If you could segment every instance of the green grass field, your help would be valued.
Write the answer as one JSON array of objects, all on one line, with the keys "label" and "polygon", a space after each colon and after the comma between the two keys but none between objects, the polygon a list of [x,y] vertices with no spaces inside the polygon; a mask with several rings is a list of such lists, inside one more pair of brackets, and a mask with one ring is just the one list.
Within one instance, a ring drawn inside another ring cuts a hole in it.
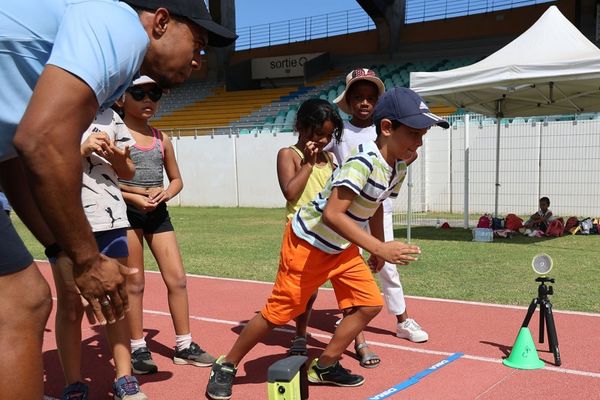
[{"label": "green grass field", "polygon": [[[497,239],[492,243],[472,242],[472,231],[459,228],[443,230],[427,227],[412,227],[412,242],[420,246],[423,251],[418,261],[400,268],[401,278],[406,295],[413,295],[526,306],[537,293],[536,275],[531,268],[531,260],[536,254],[544,252],[554,259],[554,268],[549,276],[556,279],[552,303],[556,309],[600,312],[600,299],[596,295],[600,266],[597,258],[600,236],[570,236],[548,239],[517,236],[511,239]],[[186,269],[189,273],[234,278],[273,281],[277,268],[280,243],[284,224],[284,209],[170,207],[170,212],[177,234]],[[43,258],[42,248],[13,216],[16,226],[35,257]],[[146,250],[147,269],[157,269],[156,263]],[[405,228],[395,231],[397,238],[406,238]]]}]

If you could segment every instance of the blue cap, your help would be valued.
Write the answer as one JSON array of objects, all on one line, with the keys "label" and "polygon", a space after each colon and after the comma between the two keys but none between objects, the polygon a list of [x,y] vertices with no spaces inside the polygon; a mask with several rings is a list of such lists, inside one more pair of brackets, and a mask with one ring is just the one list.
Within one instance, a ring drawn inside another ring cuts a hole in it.
[{"label": "blue cap", "polygon": [[375,106],[373,116],[376,125],[383,119],[396,120],[407,126],[417,129],[421,129],[428,128],[435,125],[448,129],[450,124],[442,118],[430,112],[428,107],[419,95],[410,89],[402,87],[396,87],[384,93],[379,99]]}]

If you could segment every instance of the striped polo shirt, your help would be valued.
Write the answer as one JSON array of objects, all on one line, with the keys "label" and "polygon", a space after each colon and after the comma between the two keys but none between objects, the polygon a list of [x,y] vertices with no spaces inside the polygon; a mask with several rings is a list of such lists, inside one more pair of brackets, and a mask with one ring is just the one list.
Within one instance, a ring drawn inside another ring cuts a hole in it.
[{"label": "striped polo shirt", "polygon": [[357,194],[345,213],[363,227],[385,199],[397,197],[406,174],[407,165],[401,160],[397,160],[394,168],[388,165],[374,142],[368,142],[358,146],[350,155],[341,168],[336,169],[324,189],[316,196],[314,200],[301,207],[294,216],[292,222],[292,229],[299,238],[303,239],[324,252],[332,254],[340,253],[351,244],[348,240],[338,234],[322,222],[322,214],[334,187],[343,186],[348,188]]}]

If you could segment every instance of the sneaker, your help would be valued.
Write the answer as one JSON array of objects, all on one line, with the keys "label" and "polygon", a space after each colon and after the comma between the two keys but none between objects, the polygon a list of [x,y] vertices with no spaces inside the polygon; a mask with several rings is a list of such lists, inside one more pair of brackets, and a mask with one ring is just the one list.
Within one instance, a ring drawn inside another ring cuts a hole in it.
[{"label": "sneaker", "polygon": [[419,343],[424,342],[428,340],[428,334],[420,326],[415,320],[409,318],[402,323],[398,323],[397,328],[397,337],[407,339],[412,342]]},{"label": "sneaker", "polygon": [[126,375],[117,379],[113,384],[114,400],[148,400],[147,396],[141,392],[140,386],[136,378],[130,375]]},{"label": "sneaker", "polygon": [[132,371],[136,374],[149,374],[156,373],[158,370],[156,363],[153,360],[150,352],[147,347],[143,347],[134,351],[131,356]]},{"label": "sneaker", "polygon": [[233,364],[229,363],[223,362],[224,356],[221,356],[213,363],[211,372],[207,386],[206,391],[207,396],[211,399],[218,400],[226,400],[231,399],[233,382],[237,371]]},{"label": "sneaker", "polygon": [[175,350],[173,361],[175,364],[182,365],[188,364],[200,367],[208,367],[212,366],[215,361],[214,357],[206,352],[202,349],[196,343],[192,342],[190,346],[183,350]]},{"label": "sneaker", "polygon": [[75,382],[75,383],[68,385],[63,391],[61,398],[61,400],[88,400],[88,387],[85,383],[79,382]]},{"label": "sneaker", "polygon": [[316,357],[311,363],[308,372],[308,381],[312,383],[323,384],[331,384],[346,387],[353,387],[362,385],[365,380],[362,376],[350,373],[350,371],[342,367],[339,361],[328,367],[322,368],[318,366],[317,359]]}]

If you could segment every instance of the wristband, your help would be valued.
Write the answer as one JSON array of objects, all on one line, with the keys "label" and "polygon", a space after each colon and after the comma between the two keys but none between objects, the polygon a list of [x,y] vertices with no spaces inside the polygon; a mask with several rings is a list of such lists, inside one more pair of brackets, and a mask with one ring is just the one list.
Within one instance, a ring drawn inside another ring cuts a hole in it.
[{"label": "wristband", "polygon": [[55,242],[45,248],[45,254],[47,258],[51,261],[56,259],[58,255],[62,250],[60,246]]}]

